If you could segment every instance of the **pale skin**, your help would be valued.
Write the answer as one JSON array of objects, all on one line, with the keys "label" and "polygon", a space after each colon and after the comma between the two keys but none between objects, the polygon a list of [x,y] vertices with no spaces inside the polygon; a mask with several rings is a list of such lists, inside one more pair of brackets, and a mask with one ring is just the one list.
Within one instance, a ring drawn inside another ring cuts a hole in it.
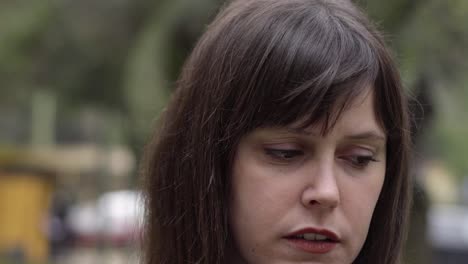
[{"label": "pale skin", "polygon": [[[239,143],[233,164],[232,179],[232,194],[230,206],[230,223],[233,239],[234,253],[233,263],[265,264],[307,263],[312,264],[335,264],[352,263],[360,251],[366,239],[372,215],[384,182],[386,163],[386,135],[377,120],[374,111],[373,92],[367,92],[356,98],[327,135],[320,136],[320,125],[298,131],[292,127],[260,128],[245,136]],[[311,253],[299,248],[285,238],[290,233],[305,228],[327,229],[339,237],[339,241],[331,251],[324,253]]]}]

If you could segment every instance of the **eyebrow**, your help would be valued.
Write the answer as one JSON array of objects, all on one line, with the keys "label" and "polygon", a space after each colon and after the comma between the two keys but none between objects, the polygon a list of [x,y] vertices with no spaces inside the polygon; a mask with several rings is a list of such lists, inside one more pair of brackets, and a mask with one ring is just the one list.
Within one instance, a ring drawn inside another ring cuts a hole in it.
[{"label": "eyebrow", "polygon": [[345,136],[346,139],[355,140],[368,140],[381,141],[385,142],[386,141],[386,137],[379,133],[372,131],[366,131],[368,132],[364,132]]},{"label": "eyebrow", "polygon": [[[386,136],[382,135],[382,134],[375,131],[363,131],[365,132],[360,132],[355,134],[347,135],[344,138],[347,140],[366,140],[381,141],[386,142]],[[290,128],[287,130],[292,133],[305,135],[309,136],[311,135],[316,136],[318,135],[314,132],[309,130],[300,129]]]}]

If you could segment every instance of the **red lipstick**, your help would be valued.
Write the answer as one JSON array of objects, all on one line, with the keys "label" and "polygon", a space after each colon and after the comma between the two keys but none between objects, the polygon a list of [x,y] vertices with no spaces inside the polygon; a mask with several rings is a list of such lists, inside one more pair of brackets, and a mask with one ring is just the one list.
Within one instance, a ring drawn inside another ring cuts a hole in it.
[{"label": "red lipstick", "polygon": [[329,252],[333,250],[337,245],[340,241],[339,237],[335,233],[327,229],[307,228],[292,232],[284,237],[288,242],[293,247],[306,252],[314,254],[324,254]]}]

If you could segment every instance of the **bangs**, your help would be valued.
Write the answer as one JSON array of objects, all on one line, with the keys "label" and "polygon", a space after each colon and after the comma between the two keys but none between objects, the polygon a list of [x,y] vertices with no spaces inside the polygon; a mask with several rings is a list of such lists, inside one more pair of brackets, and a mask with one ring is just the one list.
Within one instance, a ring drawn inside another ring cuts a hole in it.
[{"label": "bangs", "polygon": [[[361,29],[359,24],[352,21],[343,21],[338,14],[331,14],[326,7],[307,10],[290,10],[284,13],[274,13],[274,6],[271,15],[264,21],[254,21],[267,26],[261,27],[255,26],[247,30],[248,34],[241,36],[236,45],[247,47],[242,57],[248,67],[240,69],[239,75],[241,80],[240,85],[241,95],[236,103],[237,113],[253,113],[247,122],[255,127],[268,126],[285,126],[294,124],[304,128],[321,122],[321,130],[324,135],[333,127],[343,111],[349,107],[355,97],[373,88],[379,69],[379,62],[370,41],[371,36],[361,35],[368,30]],[[247,22],[244,26],[250,26]]]}]

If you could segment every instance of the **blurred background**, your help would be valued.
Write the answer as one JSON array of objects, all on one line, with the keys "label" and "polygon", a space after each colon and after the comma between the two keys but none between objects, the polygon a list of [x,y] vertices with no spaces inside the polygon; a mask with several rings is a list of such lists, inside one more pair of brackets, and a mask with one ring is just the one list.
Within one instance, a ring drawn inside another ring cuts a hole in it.
[{"label": "blurred background", "polygon": [[[0,264],[25,263],[139,263],[139,235],[142,213],[138,167],[144,145],[159,114],[172,90],[180,68],[195,42],[224,1],[218,0],[109,0],[93,1],[52,0],[46,1],[0,0]],[[411,104],[414,118],[415,161],[413,165],[416,183],[409,240],[405,254],[405,263],[462,264],[468,261],[468,73],[468,0],[359,0],[360,4],[386,33],[389,44],[394,50],[407,88],[417,101]]]}]

